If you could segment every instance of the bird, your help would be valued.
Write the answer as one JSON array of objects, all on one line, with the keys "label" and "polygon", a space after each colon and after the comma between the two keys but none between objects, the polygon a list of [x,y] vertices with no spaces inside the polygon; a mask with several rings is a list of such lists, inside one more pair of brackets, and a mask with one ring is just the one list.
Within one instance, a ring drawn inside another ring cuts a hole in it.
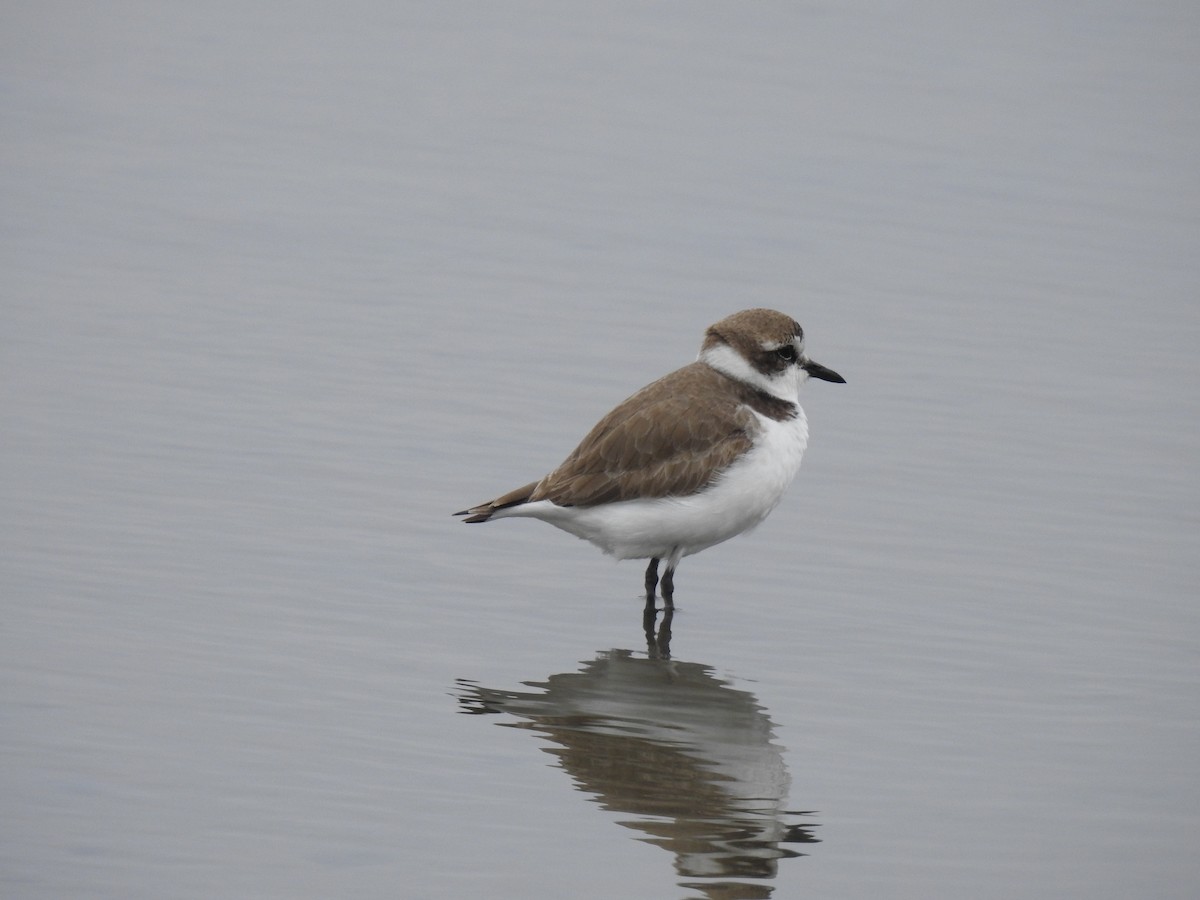
[{"label": "bird", "polygon": [[[754,528],[773,510],[798,471],[808,440],[808,421],[798,401],[799,388],[811,378],[845,384],[844,377],[806,356],[804,331],[794,318],[772,309],[754,308],[736,312],[706,328],[697,359],[642,388],[605,415],[558,467],[544,477],[455,514],[471,525],[506,518],[536,518],[590,542],[617,559],[649,559],[644,578],[647,610],[654,608],[656,587],[661,590],[665,609],[674,609],[674,576],[680,560]],[[663,560],[667,563],[660,583],[658,571]]]}]

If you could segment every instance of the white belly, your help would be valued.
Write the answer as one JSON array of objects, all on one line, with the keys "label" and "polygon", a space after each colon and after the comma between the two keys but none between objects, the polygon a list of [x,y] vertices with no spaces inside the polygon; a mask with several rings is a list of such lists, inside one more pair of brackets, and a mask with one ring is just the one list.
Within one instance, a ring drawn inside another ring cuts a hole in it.
[{"label": "white belly", "polygon": [[775,507],[798,471],[809,433],[802,409],[796,418],[782,422],[759,416],[761,429],[755,437],[755,446],[726,470],[719,480],[699,493],[684,497],[624,501],[590,507],[559,507],[546,500],[499,511],[496,515],[536,517],[586,540],[619,559],[658,557],[676,560],[720,543],[759,524]]}]

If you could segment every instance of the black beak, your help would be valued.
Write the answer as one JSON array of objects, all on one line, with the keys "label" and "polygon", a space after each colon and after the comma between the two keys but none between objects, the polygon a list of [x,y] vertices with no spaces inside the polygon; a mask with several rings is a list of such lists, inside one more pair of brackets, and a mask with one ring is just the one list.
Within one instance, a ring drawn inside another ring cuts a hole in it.
[{"label": "black beak", "polygon": [[845,379],[836,372],[824,366],[812,361],[808,361],[802,364],[802,368],[808,373],[810,377],[835,383],[846,383]]}]

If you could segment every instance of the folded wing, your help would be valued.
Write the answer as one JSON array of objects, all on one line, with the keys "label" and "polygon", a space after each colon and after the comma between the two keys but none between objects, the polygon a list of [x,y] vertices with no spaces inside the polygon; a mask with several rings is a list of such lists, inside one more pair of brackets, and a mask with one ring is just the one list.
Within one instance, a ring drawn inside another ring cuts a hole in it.
[{"label": "folded wing", "polygon": [[737,398],[718,388],[725,376],[697,362],[664,377],[623,402],[599,422],[564,462],[546,477],[460,514],[469,515],[465,522],[484,522],[500,509],[545,499],[561,506],[588,506],[637,498],[657,498],[690,495],[708,486],[724,469],[750,448],[758,423],[752,412]]}]

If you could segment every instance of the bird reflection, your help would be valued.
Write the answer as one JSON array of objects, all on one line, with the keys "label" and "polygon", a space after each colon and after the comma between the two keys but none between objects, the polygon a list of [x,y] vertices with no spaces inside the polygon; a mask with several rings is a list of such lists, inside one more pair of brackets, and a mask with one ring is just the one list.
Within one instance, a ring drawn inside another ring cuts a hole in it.
[{"label": "bird reflection", "polygon": [[804,855],[784,845],[815,844],[812,821],[788,822],[810,814],[784,810],[790,780],[770,720],[754,696],[714,676],[711,666],[669,659],[670,611],[658,629],[648,608],[645,621],[649,653],[644,657],[626,650],[601,651],[578,671],[553,675],[542,682],[524,682],[529,691],[497,691],[460,678],[458,698],[463,713],[506,714],[517,718],[500,724],[532,730],[552,745],[549,749],[580,790],[590,794],[603,808],[628,816],[619,823],[640,833],[638,838],[673,853],[680,885],[710,898],[769,898],[779,859]]}]

